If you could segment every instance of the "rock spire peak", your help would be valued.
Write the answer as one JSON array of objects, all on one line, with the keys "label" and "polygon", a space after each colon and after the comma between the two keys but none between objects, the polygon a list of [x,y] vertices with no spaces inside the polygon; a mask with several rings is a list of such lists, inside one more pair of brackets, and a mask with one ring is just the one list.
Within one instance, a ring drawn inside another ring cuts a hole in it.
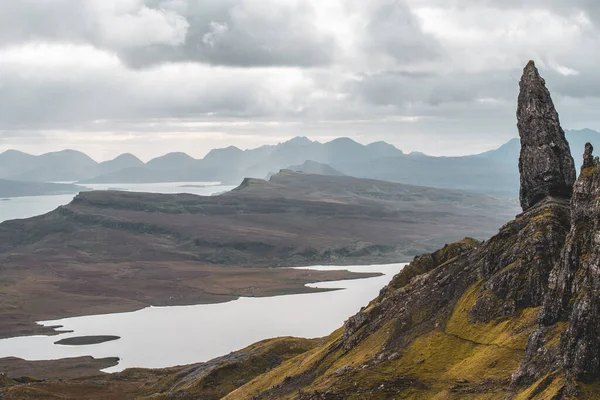
[{"label": "rock spire peak", "polygon": [[528,210],[547,197],[551,196],[570,199],[576,177],[574,162],[563,130],[560,125],[559,117],[545,83],[532,60],[525,66],[520,83],[520,90],[517,113],[518,129],[521,141],[521,150],[519,162],[520,180],[520,202],[524,211]]},{"label": "rock spire peak", "polygon": [[593,166],[595,165],[593,153],[594,148],[593,148],[592,144],[588,142],[585,146],[585,149],[583,157],[583,162],[582,169],[588,168]]}]

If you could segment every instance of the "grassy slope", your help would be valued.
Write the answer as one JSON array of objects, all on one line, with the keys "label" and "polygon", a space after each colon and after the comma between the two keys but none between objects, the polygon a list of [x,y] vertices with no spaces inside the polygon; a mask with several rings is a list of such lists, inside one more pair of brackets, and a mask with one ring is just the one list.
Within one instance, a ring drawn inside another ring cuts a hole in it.
[{"label": "grassy slope", "polygon": [[[561,205],[547,204],[505,226],[498,236],[472,250],[470,254],[454,257],[450,254],[432,265],[427,265],[428,260],[418,259],[392,280],[388,290],[361,312],[370,321],[355,328],[347,321],[345,331],[331,338],[327,344],[296,358],[229,394],[227,400],[254,398],[259,399],[464,399],[545,399],[562,398],[564,377],[560,372],[547,375],[530,386],[520,387],[511,386],[511,377],[523,360],[528,338],[538,325],[539,305],[518,308],[511,314],[492,318],[483,324],[474,321],[472,311],[481,297],[494,296],[487,284],[499,276],[509,276],[523,264],[527,274],[528,257],[538,253],[514,252],[525,247],[540,246],[548,237],[547,227],[562,223],[564,209]],[[446,291],[465,281],[470,282],[465,289],[457,289],[458,297],[448,296],[446,306],[428,303],[425,295],[420,303],[410,301],[425,294],[422,289],[436,287],[437,296],[444,297]],[[489,257],[507,267],[491,273],[490,280],[481,279],[480,268]],[[560,324],[547,334],[546,347],[558,347],[560,336],[568,325]],[[600,398],[600,385],[581,385],[583,398]],[[495,298],[493,304],[502,310],[501,298]],[[522,284],[527,281],[524,276],[516,280]],[[506,256],[517,254],[517,260]],[[391,303],[391,312],[385,312]]]},{"label": "grassy slope", "polygon": [[[264,392],[285,381],[286,377],[319,370],[319,377],[310,385],[301,389],[306,393],[323,392],[334,387],[349,399],[356,398],[387,399],[394,395],[400,398],[427,399],[460,398],[468,393],[472,398],[491,399],[504,399],[507,394],[511,375],[522,360],[527,339],[537,323],[537,309],[526,309],[514,318],[482,324],[470,324],[466,311],[472,307],[483,284],[479,281],[459,301],[445,327],[440,327],[414,339],[394,358],[370,366],[373,357],[381,353],[390,339],[393,328],[392,324],[385,325],[349,352],[338,350],[328,354],[328,349],[337,348],[336,342],[341,336],[333,337],[327,345],[298,357],[230,394],[226,399],[246,399]],[[265,394],[263,398],[298,398],[298,392]],[[344,368],[351,373],[339,374]]]},{"label": "grassy slope", "polygon": [[266,340],[252,345],[244,349],[209,362],[191,366],[152,370],[130,369],[120,373],[66,381],[56,380],[34,383],[22,384],[0,375],[0,398],[9,400],[70,399],[92,399],[115,400],[130,398],[170,399],[175,398],[183,400],[216,400],[261,374],[298,355],[309,351],[322,343],[323,339],[300,339],[287,337]]}]

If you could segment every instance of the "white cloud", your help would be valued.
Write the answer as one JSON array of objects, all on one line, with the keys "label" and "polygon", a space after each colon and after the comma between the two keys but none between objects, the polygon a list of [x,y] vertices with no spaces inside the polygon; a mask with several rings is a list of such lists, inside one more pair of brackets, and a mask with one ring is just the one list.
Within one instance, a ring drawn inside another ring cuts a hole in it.
[{"label": "white cloud", "polygon": [[580,74],[580,72],[576,70],[562,65],[556,64],[551,64],[551,68],[560,74],[564,76],[576,76]]},{"label": "white cloud", "polygon": [[98,18],[99,30],[99,40],[118,49],[156,45],[181,46],[185,41],[189,26],[189,24],[184,17],[171,10],[159,9],[151,9],[141,4],[137,8],[122,10],[125,12],[100,14]]},{"label": "white cloud", "polygon": [[214,48],[218,40],[226,34],[229,29],[228,25],[225,23],[221,23],[214,21],[210,21],[210,31],[205,34],[202,39],[202,42],[212,48]]}]

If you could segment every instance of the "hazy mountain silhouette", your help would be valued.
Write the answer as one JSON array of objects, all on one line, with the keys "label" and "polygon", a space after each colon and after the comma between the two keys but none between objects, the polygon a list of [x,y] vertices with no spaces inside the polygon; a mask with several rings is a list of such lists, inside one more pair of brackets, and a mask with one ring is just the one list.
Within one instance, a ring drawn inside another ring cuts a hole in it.
[{"label": "hazy mountain silhouette", "polygon": [[45,183],[41,182],[25,182],[0,179],[0,198],[5,198],[29,196],[54,195],[65,194],[75,194],[89,189],[82,186],[70,184]]},{"label": "hazy mountain silhouette", "polygon": [[36,156],[14,150],[8,150],[0,154],[0,178],[22,181],[31,181],[35,182],[46,181],[75,181],[102,174],[118,171],[125,168],[144,165],[144,163],[132,154],[123,154],[112,160],[99,163],[83,153],[75,150],[65,150]]},{"label": "hazy mountain silhouette", "polygon": [[154,169],[165,170],[174,170],[192,167],[194,165],[198,162],[198,161],[185,153],[181,152],[175,152],[173,153],[169,153],[163,156],[155,158],[146,163],[146,167]]},{"label": "hazy mountain silhouette", "polygon": [[15,150],[8,150],[0,154],[0,178],[4,177],[8,177],[23,173],[26,169],[23,168],[33,168],[36,156],[31,155]]},{"label": "hazy mountain silhouette", "polygon": [[298,172],[313,174],[335,176],[343,176],[344,174],[337,170],[326,164],[316,162],[309,160],[300,165],[292,166],[285,169]]},{"label": "hazy mountain silhouette", "polygon": [[106,161],[98,164],[93,173],[94,174],[103,174],[116,172],[125,169],[129,168],[142,167],[145,165],[144,162],[132,154],[126,153],[119,156],[112,160]]},{"label": "hazy mountain silhouette", "polygon": [[[589,142],[597,148],[600,147],[600,133],[589,129],[583,129],[581,130],[566,130],[566,137],[570,145],[571,151],[573,154],[577,172],[580,170],[582,161],[578,155],[582,154],[586,143]],[[520,142],[518,138],[514,138],[497,149],[469,157],[483,157],[494,161],[513,165],[517,169],[520,149]]]},{"label": "hazy mountain silhouette", "polygon": [[[83,183],[140,183],[217,181],[236,185],[246,177],[263,178],[275,172],[293,166],[300,171],[332,175],[332,170],[344,175],[435,187],[514,195],[518,192],[518,157],[520,144],[518,139],[513,139],[497,149],[474,155],[458,157],[435,157],[416,152],[406,154],[392,145],[381,141],[364,146],[349,138],[339,138],[326,143],[312,141],[305,137],[297,137],[277,145],[266,145],[253,149],[243,150],[234,146],[210,151],[203,159],[195,159],[184,153],[170,153],[144,163],[131,154],[122,155],[111,161],[97,163],[83,153],[71,150],[35,156],[12,150],[0,154],[0,178],[27,181],[77,181]],[[584,143],[588,141],[600,147],[600,133],[587,129],[576,131],[567,131],[567,138],[575,155],[583,152]],[[575,157],[578,171],[580,166],[580,157]],[[315,168],[318,163],[332,169],[321,167]]]},{"label": "hazy mountain silhouette", "polygon": [[76,181],[85,177],[88,170],[96,166],[98,163],[85,154],[75,150],[62,150],[62,151],[47,153],[36,157],[23,165],[23,172],[11,175],[11,179],[22,181]]}]

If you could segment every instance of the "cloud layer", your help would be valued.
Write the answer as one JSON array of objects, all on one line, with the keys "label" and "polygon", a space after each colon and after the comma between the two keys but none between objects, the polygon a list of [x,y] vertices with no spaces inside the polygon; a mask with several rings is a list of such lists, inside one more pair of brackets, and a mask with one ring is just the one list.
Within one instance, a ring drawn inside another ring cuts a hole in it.
[{"label": "cloud layer", "polygon": [[347,135],[364,142],[386,140],[406,150],[419,150],[435,154],[462,154],[492,148],[515,135],[514,110],[519,74],[528,59],[535,59],[553,93],[565,127],[600,129],[600,120],[596,112],[600,103],[600,75],[598,65],[600,6],[596,1],[404,0],[275,0],[20,0],[7,3],[0,14],[0,149],[17,148],[37,152],[70,146],[90,151],[100,158],[110,157],[125,147],[146,158],[168,150],[185,150],[200,156],[213,146],[234,144],[243,147],[276,142],[295,135],[306,135],[316,139]]}]

